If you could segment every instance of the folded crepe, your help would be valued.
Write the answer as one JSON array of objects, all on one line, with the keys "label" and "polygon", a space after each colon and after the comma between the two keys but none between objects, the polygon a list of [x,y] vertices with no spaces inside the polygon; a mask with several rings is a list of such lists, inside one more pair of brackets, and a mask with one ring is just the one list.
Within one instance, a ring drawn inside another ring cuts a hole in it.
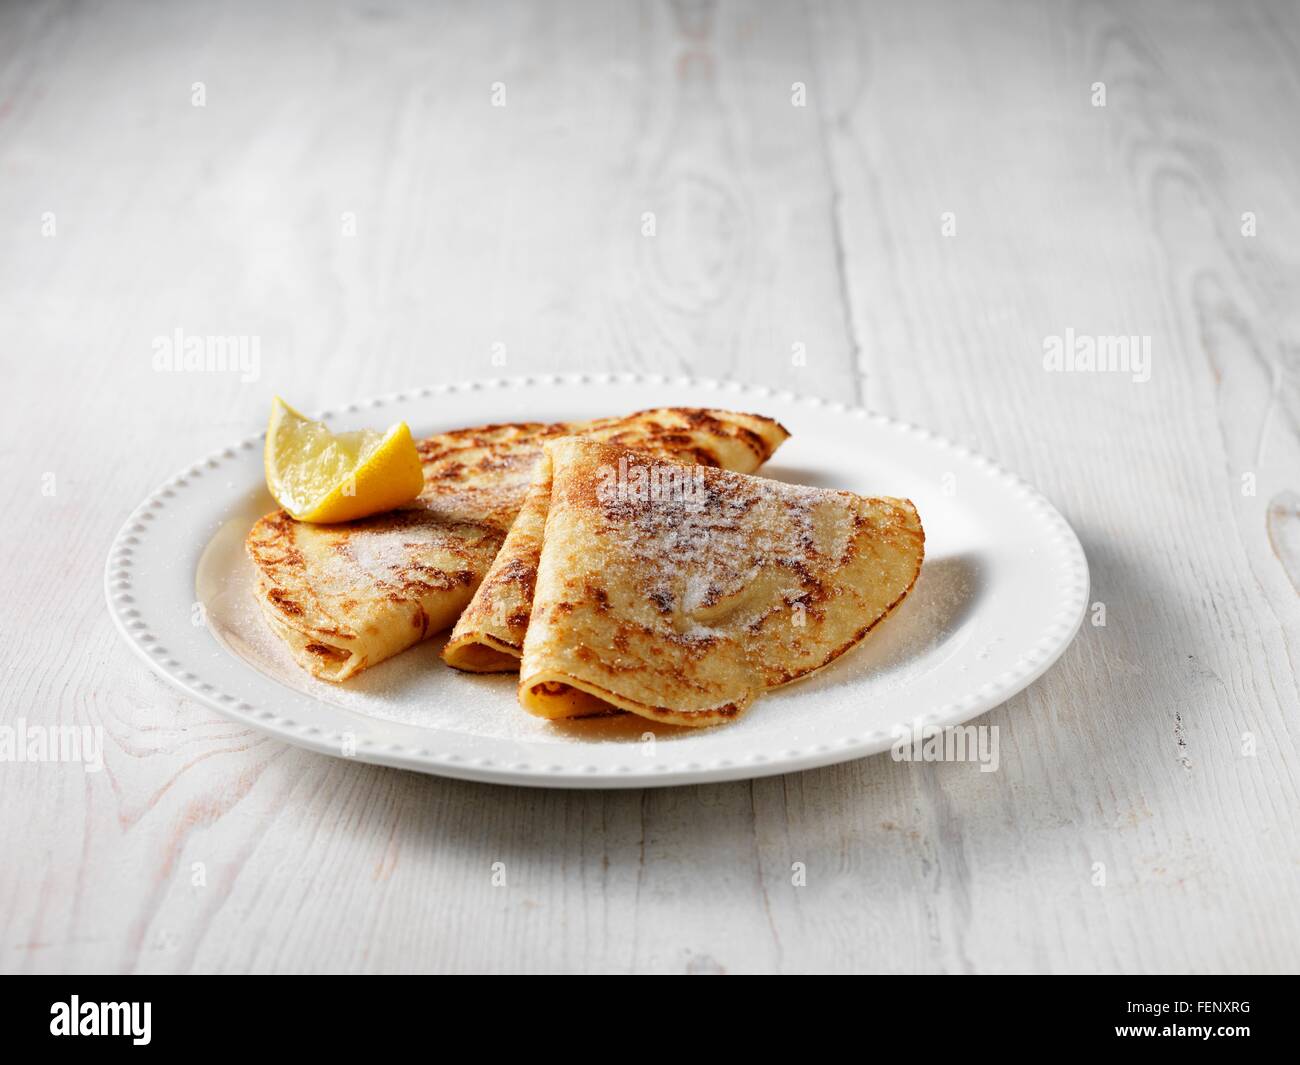
[{"label": "folded crepe", "polygon": [[[539,462],[520,512],[472,600],[460,617],[443,652],[444,661],[459,669],[477,672],[517,671],[531,611],[534,586],[551,496],[550,463]],[[630,425],[625,422],[589,425],[581,435],[678,462],[751,473],[768,460],[789,434],[778,422],[760,416],[730,412],[675,408],[659,411]]]},{"label": "folded crepe", "polygon": [[688,471],[693,476],[649,478],[659,491],[632,491],[618,470],[655,462],[606,443],[567,437],[546,444],[552,487],[530,621],[523,647],[518,700],[527,711],[548,718],[580,716],[618,707],[660,722],[692,726],[713,725],[736,717],[764,690],[795,680],[830,662],[862,639],[905,598],[920,572],[924,545],[923,528],[912,502],[793,485],[711,468]]},{"label": "folded crepe", "polygon": [[418,441],[426,486],[416,500],[399,510],[347,523],[323,526],[297,521],[281,510],[261,518],[247,536],[246,549],[258,572],[256,594],[269,627],[284,640],[299,665],[321,679],[339,683],[450,626],[468,603],[502,545],[526,497],[545,441],[573,433],[592,432],[633,443],[677,441],[682,448],[723,449],[722,438],[748,448],[761,446],[749,439],[754,422],[776,427],[776,423],[730,412],[668,408],[586,422],[503,424],[453,431]]}]

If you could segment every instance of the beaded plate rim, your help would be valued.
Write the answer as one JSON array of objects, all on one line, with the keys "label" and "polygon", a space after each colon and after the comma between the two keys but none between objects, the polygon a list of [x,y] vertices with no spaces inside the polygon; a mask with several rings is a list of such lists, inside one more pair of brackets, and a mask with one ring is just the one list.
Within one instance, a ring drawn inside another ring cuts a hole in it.
[{"label": "beaded plate rim", "polygon": [[557,787],[635,787],[701,783],[800,771],[868,756],[889,748],[899,727],[957,725],[996,707],[1040,677],[1070,645],[1086,614],[1090,576],[1082,547],[1070,524],[1036,488],[991,460],[930,430],[852,405],[759,385],[682,376],[635,373],[581,373],[486,379],[427,386],[384,395],[319,412],[322,419],[460,393],[538,387],[579,387],[595,385],[670,386],[698,392],[713,392],[821,409],[902,433],[946,451],[1016,493],[1028,510],[1045,525],[1063,592],[1059,606],[1038,640],[995,680],[893,726],[774,753],[762,750],[745,757],[703,759],[654,757],[637,765],[626,759],[611,765],[587,764],[577,767],[467,758],[434,742],[440,732],[430,729],[430,744],[418,746],[376,742],[364,737],[334,732],[231,695],[206,667],[176,657],[142,619],[132,572],[159,513],[210,474],[263,442],[262,432],[211,453],[168,479],[135,507],[113,540],[105,566],[105,592],[111,618],[132,650],[169,683],[228,717],[280,739],[325,754],[475,781]]}]

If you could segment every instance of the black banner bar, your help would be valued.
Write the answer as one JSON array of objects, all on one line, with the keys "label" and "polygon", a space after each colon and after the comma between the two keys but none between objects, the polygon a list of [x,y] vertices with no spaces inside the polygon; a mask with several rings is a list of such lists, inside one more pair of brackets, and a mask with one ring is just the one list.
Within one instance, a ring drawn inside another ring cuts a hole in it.
[{"label": "black banner bar", "polygon": [[[244,1050],[282,1034],[297,1051],[369,1051],[392,1036],[404,1044],[414,1031],[436,1032],[454,1024],[463,1038],[491,1008],[490,1029],[525,1033],[534,1019],[550,1033],[559,1018],[554,992],[482,993],[481,989],[443,979],[436,990],[428,977],[315,979],[304,976],[242,977],[50,977],[10,978],[3,1010],[6,1047],[46,1052],[65,1046],[93,1052],[110,1044],[129,1051]],[[1155,1044],[1184,1053],[1198,1045],[1217,1053],[1278,1045],[1295,1012],[1286,983],[1258,977],[1144,978],[1024,977],[951,978],[868,977],[830,997],[815,1015],[797,1006],[811,989],[768,989],[753,983],[712,986],[707,995],[731,1019],[788,1029],[792,1039],[815,1028],[847,1035],[840,996],[863,1003],[848,1019],[863,1033],[886,1028],[897,1038],[901,1027],[923,1041],[923,1049],[986,1047],[993,1037],[1001,1048],[1119,1048],[1125,1044],[1144,1052]],[[620,1006],[618,990],[607,983],[577,1024],[617,1027],[645,1023],[638,993]],[[671,1006],[655,1006],[660,1037],[677,1045],[688,1035],[671,1024]],[[783,1004],[757,1015],[749,999],[778,994]],[[571,992],[562,995],[563,1012],[572,1011]],[[457,993],[475,998],[461,1009]],[[696,987],[689,994],[693,1003],[705,992]],[[726,1006],[734,995],[736,1013]]]}]

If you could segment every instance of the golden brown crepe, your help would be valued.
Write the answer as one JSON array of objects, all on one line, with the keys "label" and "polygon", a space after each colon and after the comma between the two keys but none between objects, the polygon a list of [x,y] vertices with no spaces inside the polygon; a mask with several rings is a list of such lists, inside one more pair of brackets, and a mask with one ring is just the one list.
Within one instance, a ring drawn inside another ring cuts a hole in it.
[{"label": "golden brown crepe", "polygon": [[619,490],[619,466],[659,462],[608,444],[572,437],[547,443],[552,488],[530,622],[524,642],[519,697],[523,708],[542,717],[571,717],[616,707],[659,721],[696,727],[734,719],[763,690],[787,683],[825,665],[858,642],[903,600],[913,586],[922,564],[925,534],[911,502],[792,485],[712,468],[696,470],[703,483],[699,491],[640,493]]},{"label": "golden brown crepe", "polygon": [[[442,654],[445,661],[458,669],[480,672],[517,671],[529,620],[535,580],[551,493],[549,464],[539,463],[523,506],[480,587],[460,617]],[[682,462],[751,473],[767,460],[789,435],[779,423],[761,416],[722,411],[673,408],[645,413],[631,425],[625,421],[589,425],[581,435]]]},{"label": "golden brown crepe", "polygon": [[713,446],[713,436],[747,440],[748,415],[671,408],[588,422],[494,425],[443,433],[418,442],[425,480],[424,490],[414,503],[383,515],[330,526],[298,522],[281,510],[260,519],[250,532],[245,545],[258,571],[257,595],[270,628],[282,638],[302,667],[323,680],[342,681],[451,625],[469,602],[522,507],[545,440],[576,432],[596,431],[616,439]]}]

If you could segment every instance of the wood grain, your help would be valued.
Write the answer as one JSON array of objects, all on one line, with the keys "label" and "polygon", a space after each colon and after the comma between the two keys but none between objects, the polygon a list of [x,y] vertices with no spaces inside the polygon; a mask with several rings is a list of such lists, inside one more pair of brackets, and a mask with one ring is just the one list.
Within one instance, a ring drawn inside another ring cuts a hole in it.
[{"label": "wood grain", "polygon": [[[104,771],[48,764],[0,764],[0,969],[7,971],[1139,972],[1288,971],[1300,964],[1300,571],[1300,259],[1299,17],[1286,2],[1015,3],[603,4],[144,4],[10,4],[0,8],[0,287],[6,437],[0,462],[10,494],[2,721],[103,726]],[[315,757],[235,726],[155,680],[114,635],[99,590],[107,543],[135,502],[182,464],[258,427],[277,391],[310,408],[441,379],[599,368],[657,370],[752,380],[869,405],[972,444],[1043,488],[1081,533],[1104,614],[1041,681],[986,717],[1002,734],[1002,769],[867,761],[751,783],[625,793],[534,792],[450,781]],[[174,329],[262,337],[259,379],[153,371],[151,342]],[[1043,339],[1065,333],[1151,337],[1151,377],[1044,372]]]}]

